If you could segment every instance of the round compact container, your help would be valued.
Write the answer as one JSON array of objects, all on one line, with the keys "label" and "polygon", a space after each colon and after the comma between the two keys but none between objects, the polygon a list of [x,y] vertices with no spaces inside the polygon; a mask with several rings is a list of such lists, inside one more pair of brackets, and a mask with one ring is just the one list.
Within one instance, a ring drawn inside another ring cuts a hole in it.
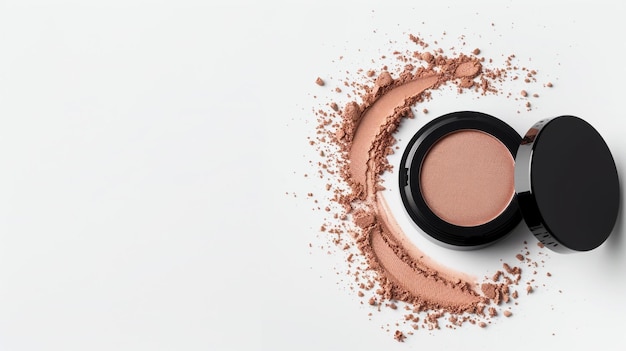
[{"label": "round compact container", "polygon": [[402,157],[399,180],[402,200],[409,215],[428,237],[445,246],[460,249],[475,249],[491,244],[506,236],[523,218],[534,235],[546,246],[558,252],[587,251],[600,246],[610,234],[616,222],[619,206],[619,182],[614,160],[606,143],[592,126],[578,117],[564,116],[538,121],[523,138],[505,122],[484,113],[464,111],[445,115],[435,119],[420,129],[410,141]]}]

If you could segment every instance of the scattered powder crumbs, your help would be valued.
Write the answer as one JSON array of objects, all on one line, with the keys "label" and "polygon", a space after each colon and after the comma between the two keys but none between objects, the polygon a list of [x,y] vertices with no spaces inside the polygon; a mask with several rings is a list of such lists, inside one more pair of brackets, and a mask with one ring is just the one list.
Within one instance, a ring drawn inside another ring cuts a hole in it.
[{"label": "scattered powder crumbs", "polygon": [[[386,157],[394,152],[396,141],[394,134],[403,119],[415,117],[414,110],[428,115],[429,110],[418,105],[432,99],[432,90],[447,90],[453,93],[473,93],[478,98],[487,95],[511,96],[512,92],[503,90],[504,84],[522,78],[529,84],[537,83],[536,71],[518,65],[515,55],[508,56],[503,67],[495,67],[492,58],[475,57],[481,53],[479,48],[450,56],[441,48],[434,48],[417,35],[410,35],[404,48],[371,60],[372,67],[346,70],[346,78],[326,82],[319,76],[314,82],[321,87],[328,84],[346,86],[347,94],[328,94],[322,106],[312,109],[318,121],[313,135],[309,141],[321,160],[308,162],[319,166],[315,177],[304,176],[314,180],[321,178],[323,183],[307,196],[315,202],[314,211],[322,211],[325,217],[318,234],[334,245],[319,245],[326,253],[343,255],[348,268],[336,271],[348,273],[344,281],[367,308],[375,312],[384,308],[399,314],[398,327],[393,334],[395,340],[402,342],[416,330],[438,330],[443,322],[446,328],[454,329],[469,324],[484,328],[501,314],[509,318],[512,299],[518,299],[518,292],[511,287],[520,285],[522,268],[503,263],[502,269],[486,275],[484,281],[471,281],[463,272],[440,271],[439,266],[408,241],[385,205],[381,175],[394,169]],[[377,115],[373,112],[383,96],[386,100],[388,115]],[[520,254],[515,256],[523,265],[531,262]],[[330,92],[343,92],[337,86]],[[317,194],[318,189],[325,189],[322,195]],[[525,89],[521,96],[528,97]],[[533,288],[527,285],[527,293]]]},{"label": "scattered powder crumbs", "polygon": [[399,331],[401,330],[396,330],[394,334],[394,339],[398,341],[399,342],[405,342],[403,341],[407,338],[406,337],[403,332]]},{"label": "scattered powder crumbs", "polygon": [[551,82],[549,82],[545,84],[547,85],[546,86],[550,88],[554,86],[553,85]]},{"label": "scattered powder crumbs", "polygon": [[521,90],[521,93],[520,91],[521,96],[526,97],[528,96],[528,94],[526,90]]},{"label": "scattered powder crumbs", "polygon": [[497,272],[493,275],[492,279],[494,282],[498,282],[503,273],[502,271],[495,271]]}]

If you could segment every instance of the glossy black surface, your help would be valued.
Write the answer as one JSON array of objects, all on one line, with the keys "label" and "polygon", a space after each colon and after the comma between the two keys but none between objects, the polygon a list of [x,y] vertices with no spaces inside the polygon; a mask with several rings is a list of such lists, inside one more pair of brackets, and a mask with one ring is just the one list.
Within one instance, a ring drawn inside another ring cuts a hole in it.
[{"label": "glossy black surface", "polygon": [[608,147],[597,131],[585,121],[577,117],[569,116],[563,116],[538,122],[525,136],[516,156],[516,190],[521,211],[528,226],[538,239],[551,249],[562,252],[591,250],[603,243],[611,233],[617,218],[619,206],[619,182],[614,160]]}]

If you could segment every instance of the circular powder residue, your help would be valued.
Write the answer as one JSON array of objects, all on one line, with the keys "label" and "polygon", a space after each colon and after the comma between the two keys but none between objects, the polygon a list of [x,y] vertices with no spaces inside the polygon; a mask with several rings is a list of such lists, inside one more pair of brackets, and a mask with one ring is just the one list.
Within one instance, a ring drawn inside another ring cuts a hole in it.
[{"label": "circular powder residue", "polygon": [[459,226],[468,227],[482,225],[494,219],[506,209],[514,196],[514,160],[506,146],[493,136],[479,130],[463,130],[446,135],[436,142],[424,158],[421,169],[420,184],[422,194],[431,211],[446,222]]}]

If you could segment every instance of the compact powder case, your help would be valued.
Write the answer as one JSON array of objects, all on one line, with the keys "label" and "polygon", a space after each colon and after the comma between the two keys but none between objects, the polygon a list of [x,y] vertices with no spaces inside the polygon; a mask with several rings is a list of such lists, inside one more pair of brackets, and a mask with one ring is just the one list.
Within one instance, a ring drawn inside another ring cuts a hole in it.
[{"label": "compact powder case", "polygon": [[563,116],[542,120],[533,125],[523,138],[509,125],[497,118],[480,112],[463,111],[448,114],[435,119],[420,129],[410,141],[402,157],[399,180],[401,198],[409,215],[428,237],[445,246],[458,249],[474,249],[486,246],[506,236],[523,218],[531,231],[546,247],[561,252],[586,251],[596,248],[608,238],[617,220],[620,198],[617,170],[609,148],[598,132],[584,120],[573,116]]}]

